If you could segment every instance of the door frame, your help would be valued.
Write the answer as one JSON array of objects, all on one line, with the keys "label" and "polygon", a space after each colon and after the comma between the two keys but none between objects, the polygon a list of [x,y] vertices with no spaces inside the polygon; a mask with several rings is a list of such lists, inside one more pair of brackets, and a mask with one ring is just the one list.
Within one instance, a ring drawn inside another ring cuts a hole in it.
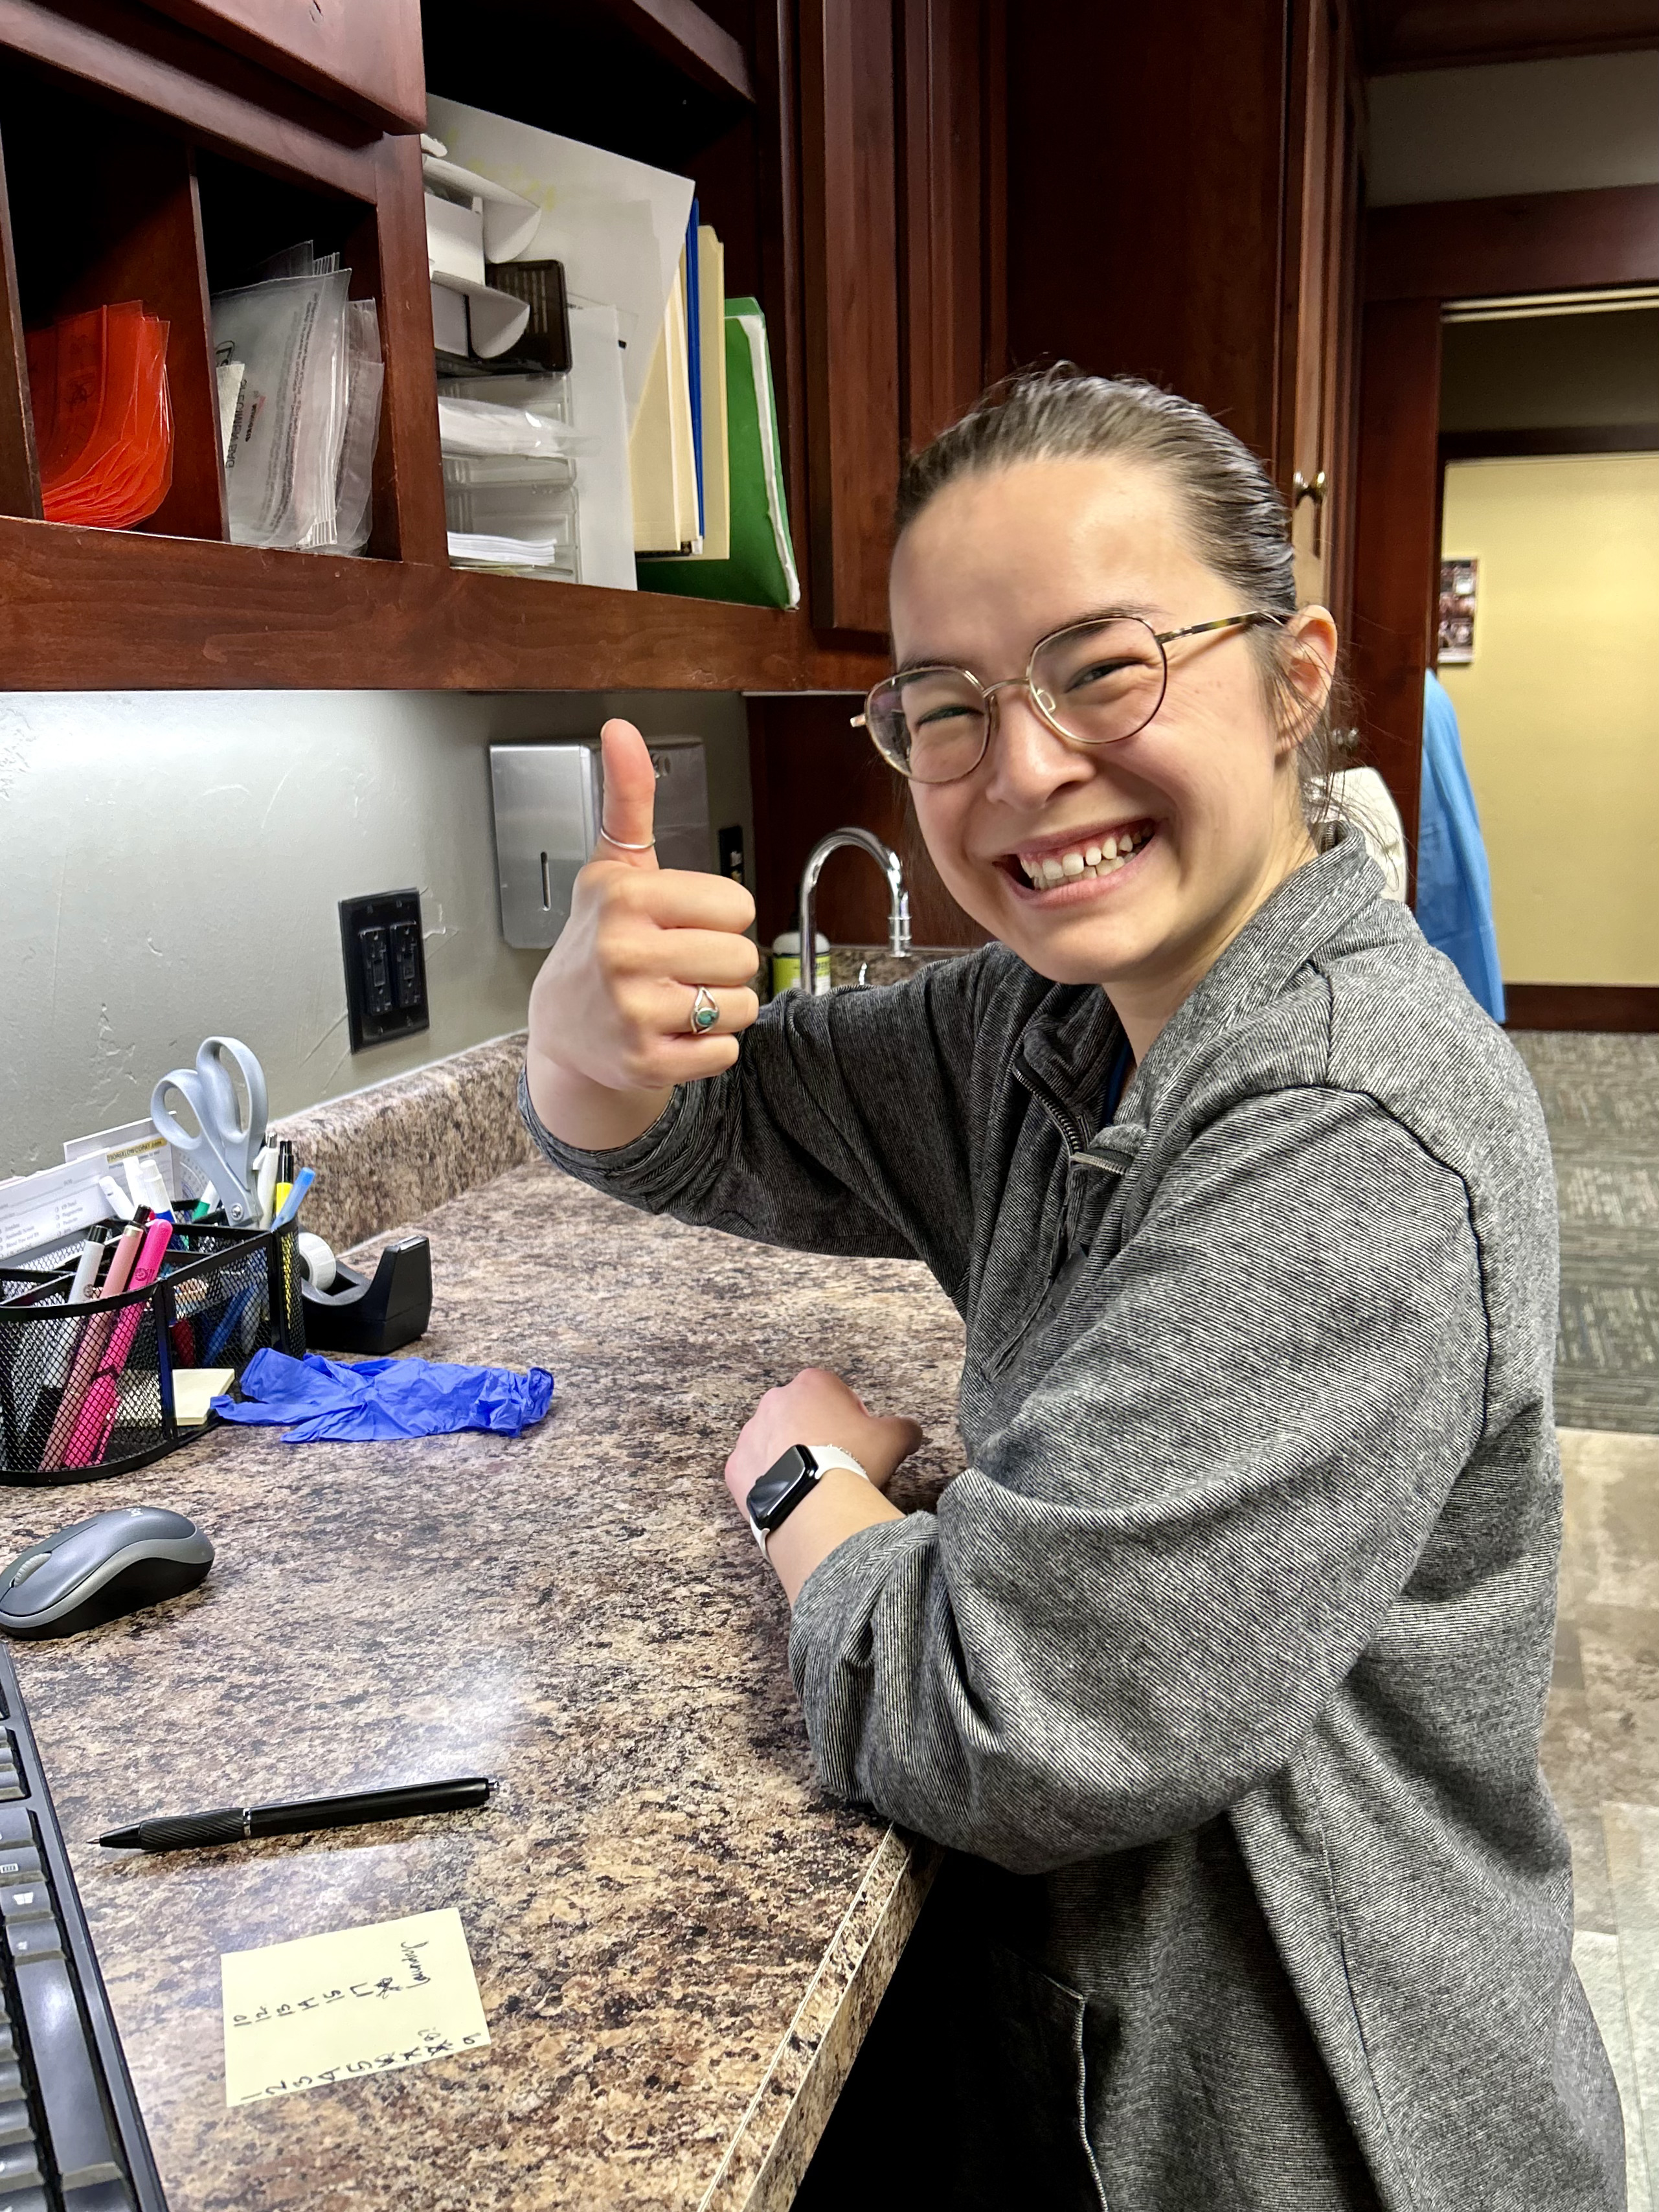
[{"label": "door frame", "polygon": [[1437,610],[1441,467],[1439,409],[1443,307],[1450,301],[1659,283],[1659,185],[1392,207],[1370,211],[1365,223],[1351,665],[1359,705],[1363,757],[1380,769],[1405,823],[1414,896],[1425,677],[1433,662],[1432,629]]}]

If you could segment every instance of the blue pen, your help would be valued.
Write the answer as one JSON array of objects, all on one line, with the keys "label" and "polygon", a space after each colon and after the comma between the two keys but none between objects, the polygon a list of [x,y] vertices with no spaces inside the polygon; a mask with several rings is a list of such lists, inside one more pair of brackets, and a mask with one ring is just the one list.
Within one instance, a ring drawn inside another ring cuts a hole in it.
[{"label": "blue pen", "polygon": [[294,1220],[315,1179],[315,1170],[307,1167],[300,1170],[285,1200],[273,1218],[271,1227],[273,1231],[280,1230]]}]

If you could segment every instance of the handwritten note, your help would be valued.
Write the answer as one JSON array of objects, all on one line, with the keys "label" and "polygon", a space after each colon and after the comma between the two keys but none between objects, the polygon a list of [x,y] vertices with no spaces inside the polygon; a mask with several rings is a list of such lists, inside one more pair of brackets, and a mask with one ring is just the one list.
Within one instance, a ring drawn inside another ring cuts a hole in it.
[{"label": "handwritten note", "polygon": [[460,1917],[452,1908],[221,1956],[228,2105],[232,2106],[405,2067],[489,2045],[489,2036]]}]

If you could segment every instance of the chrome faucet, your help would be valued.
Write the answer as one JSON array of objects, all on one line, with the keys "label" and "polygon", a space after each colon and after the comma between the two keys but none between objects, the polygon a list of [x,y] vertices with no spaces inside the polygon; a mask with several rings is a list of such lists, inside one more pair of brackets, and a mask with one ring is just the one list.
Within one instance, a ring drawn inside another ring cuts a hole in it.
[{"label": "chrome faucet", "polygon": [[827,979],[820,985],[817,975],[813,916],[816,886],[828,857],[842,847],[854,847],[867,854],[883,871],[888,884],[890,900],[888,951],[890,956],[908,957],[912,947],[909,903],[898,856],[877,836],[862,828],[847,827],[830,833],[818,842],[808,857],[801,878],[799,914],[801,987],[815,994],[830,988]]}]

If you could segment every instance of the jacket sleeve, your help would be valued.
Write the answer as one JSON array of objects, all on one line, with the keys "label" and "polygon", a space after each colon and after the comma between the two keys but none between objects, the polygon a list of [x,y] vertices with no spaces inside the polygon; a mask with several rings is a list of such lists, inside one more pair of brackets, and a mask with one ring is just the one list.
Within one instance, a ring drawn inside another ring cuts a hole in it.
[{"label": "jacket sleeve", "polygon": [[861,1531],[830,1554],[800,1593],[791,1629],[791,1664],[824,1785],[936,1840],[1025,1873],[1042,1872],[1199,1826],[1290,1760],[1398,1597],[1482,1428],[1488,1336],[1478,1249],[1463,1182],[1369,1097],[1313,1089],[1253,1099],[1210,1126],[1169,1173],[1139,1229],[1110,1261],[1086,1268],[1045,1336],[1023,1348],[1030,1392],[928,1514]]},{"label": "jacket sleeve", "polygon": [[771,1002],[741,1040],[738,1063],[716,1079],[678,1087],[657,1124],[627,1147],[590,1152],[562,1143],[540,1126],[521,1080],[520,1106],[534,1139],[555,1166],[635,1206],[772,1244],[830,1255],[921,1258],[953,1292],[968,1269],[972,1221],[969,1093],[982,961],[969,957],[928,964],[903,984],[811,998],[793,991]]}]

